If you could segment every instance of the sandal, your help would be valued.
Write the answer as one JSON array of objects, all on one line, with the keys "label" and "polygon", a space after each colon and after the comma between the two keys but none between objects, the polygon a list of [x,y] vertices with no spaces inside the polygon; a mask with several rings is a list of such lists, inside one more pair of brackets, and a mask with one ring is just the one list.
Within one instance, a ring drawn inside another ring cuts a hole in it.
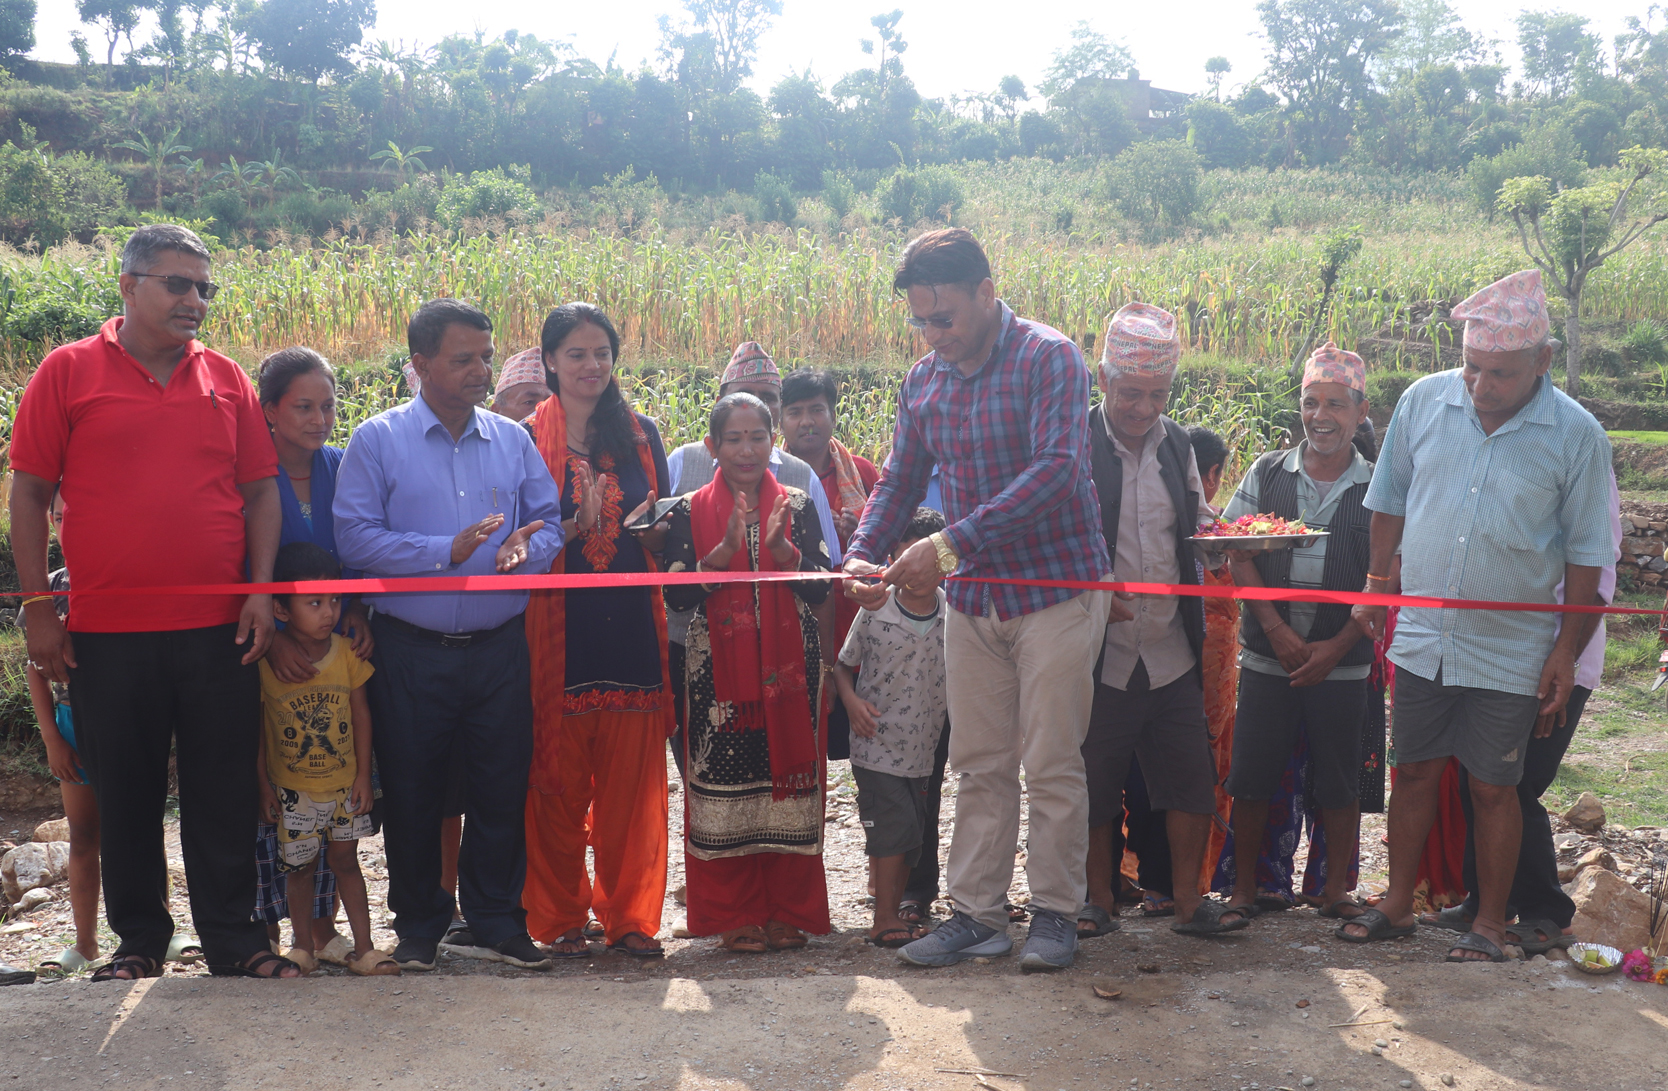
[{"label": "sandal", "polygon": [[1435,927],[1459,933],[1465,933],[1471,930],[1473,917],[1465,913],[1463,904],[1443,909],[1435,913],[1427,913],[1419,916],[1420,925]]},{"label": "sandal", "polygon": [[314,951],[319,962],[326,963],[352,969],[350,963],[353,951],[351,942],[345,937],[335,933],[326,945]]},{"label": "sandal", "polygon": [[[1511,960],[1509,956],[1490,940],[1475,931],[1460,934],[1443,961],[1460,963],[1479,962],[1503,963]],[[1486,956],[1480,959],[1467,958],[1463,955],[1456,957],[1455,951],[1474,952]]]},{"label": "sandal", "polygon": [[1077,915],[1077,938],[1081,940],[1103,936],[1117,930],[1122,924],[1103,907],[1093,903],[1085,903],[1080,909]]},{"label": "sandal", "polygon": [[293,977],[302,976],[301,967],[287,958],[273,954],[270,950],[262,949],[242,962],[223,966],[210,966],[210,975],[225,977],[243,977],[267,979],[281,978],[287,968],[298,971]]},{"label": "sandal", "polygon": [[193,965],[203,960],[204,954],[200,943],[196,938],[180,933],[175,933],[170,940],[165,961],[186,965]]},{"label": "sandal", "polygon": [[927,908],[922,901],[915,899],[904,899],[899,904],[897,912],[899,919],[912,926],[920,924],[925,920],[927,913]]},{"label": "sandal", "polygon": [[374,948],[356,956],[350,952],[343,963],[351,973],[361,976],[398,976],[402,970],[389,953]]},{"label": "sandal", "polygon": [[[1175,933],[1193,935],[1218,935],[1246,928],[1250,922],[1246,909],[1206,898],[1202,900],[1190,919],[1186,921],[1178,921],[1170,926]],[[1229,922],[1222,919],[1230,913],[1239,914],[1238,919]]]},{"label": "sandal", "polygon": [[877,947],[895,949],[903,947],[920,937],[915,929],[894,927],[883,930],[880,934],[868,936],[868,943]]},{"label": "sandal", "polygon": [[318,969],[318,960],[314,952],[292,947],[285,954],[283,958],[300,968],[302,975],[310,975]]},{"label": "sandal", "polygon": [[106,964],[92,973],[91,981],[131,981],[162,976],[162,967],[155,960],[143,955],[130,953],[116,955]]},{"label": "sandal", "polygon": [[599,920],[593,917],[588,920],[582,931],[582,935],[587,940],[596,941],[605,939],[606,930]]},{"label": "sandal", "polygon": [[1010,902],[1004,904],[1008,917],[1010,923],[1023,922],[1029,918],[1029,912],[1027,908]]},{"label": "sandal", "polygon": [[1527,957],[1546,953],[1553,949],[1564,949],[1574,942],[1575,936],[1564,933],[1561,927],[1550,919],[1527,919],[1507,927],[1504,931],[1509,941],[1516,936],[1516,945],[1522,949]]},{"label": "sandal", "polygon": [[[664,957],[665,952],[656,939],[640,931],[633,931],[627,933],[618,940],[607,944],[608,950],[624,954],[638,959],[651,959]],[[641,945],[633,946],[627,942],[634,936],[642,941]]]},{"label": "sandal", "polygon": [[[1324,918],[1345,921],[1351,921],[1358,920],[1365,912],[1367,908],[1350,896],[1346,896],[1318,910],[1318,915]],[[1362,912],[1351,915],[1347,915],[1340,911],[1340,907],[1348,906],[1362,910]]]},{"label": "sandal", "polygon": [[803,948],[808,944],[808,938],[804,932],[794,926],[781,921],[771,920],[765,926],[768,945],[771,950],[791,950]]},{"label": "sandal", "polygon": [[[1384,912],[1376,908],[1366,908],[1361,914],[1340,924],[1333,934],[1339,939],[1351,943],[1366,943],[1415,935],[1419,927],[1417,922],[1397,927]],[[1366,935],[1356,935],[1346,930],[1352,925],[1366,928]]]},{"label": "sandal", "polygon": [[581,934],[576,937],[571,937],[566,934],[549,945],[550,957],[560,959],[586,958],[590,956],[589,945],[581,929]]},{"label": "sandal", "polygon": [[1174,916],[1175,912],[1174,903],[1170,897],[1151,893],[1143,894],[1142,903],[1142,917],[1151,918]]},{"label": "sandal", "polygon": [[92,961],[85,958],[74,947],[67,947],[57,955],[41,962],[38,968],[39,972],[56,976],[65,976],[86,970],[92,965]]},{"label": "sandal", "polygon": [[723,933],[720,939],[719,947],[724,950],[740,953],[763,953],[770,949],[765,930],[756,925],[750,925]]},{"label": "sandal", "polygon": [[1260,912],[1278,912],[1293,909],[1296,903],[1293,899],[1282,893],[1264,891],[1257,894],[1253,903],[1255,909]]}]

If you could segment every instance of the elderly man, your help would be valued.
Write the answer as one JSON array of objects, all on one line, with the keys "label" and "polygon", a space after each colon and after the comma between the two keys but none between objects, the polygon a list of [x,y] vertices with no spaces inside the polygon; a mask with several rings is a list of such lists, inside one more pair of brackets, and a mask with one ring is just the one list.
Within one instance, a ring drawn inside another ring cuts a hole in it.
[{"label": "elderly man", "polygon": [[519,422],[531,415],[538,405],[551,396],[551,391],[546,381],[541,347],[533,347],[512,355],[503,364],[495,387],[491,407],[492,411],[513,421]]},{"label": "elderly man", "polygon": [[[1100,935],[1116,927],[1114,840],[1132,757],[1138,757],[1153,810],[1166,812],[1176,920],[1171,929],[1186,934],[1217,934],[1245,927],[1249,915],[1202,897],[1198,881],[1215,805],[1216,774],[1205,711],[1201,669],[1204,627],[1201,599],[1143,595],[1132,610],[1120,607],[1106,627],[1083,754],[1089,788],[1087,900],[1079,914],[1079,937]],[[1157,307],[1135,302],[1116,312],[1107,331],[1098,378],[1105,399],[1090,418],[1088,431],[1102,527],[1115,573],[1134,581],[1192,585],[1200,582],[1191,536],[1197,532],[1203,488],[1187,430],[1163,415],[1181,353],[1174,316]]]},{"label": "elderly man", "polygon": [[[372,595],[376,672],[367,686],[375,720],[394,926],[400,941],[393,956],[403,969],[433,970],[437,948],[459,904],[468,927],[446,937],[453,952],[538,970],[551,964],[527,934],[521,896],[526,864],[524,811],[532,749],[532,709],[528,652],[523,624],[527,590]],[[411,361],[419,381],[417,397],[367,420],[354,434],[343,458],[333,508],[342,562],[372,577],[460,576],[546,570],[562,544],[558,488],[524,428],[479,407],[490,391],[493,344],[490,319],[468,303],[440,298],[420,306],[407,324]],[[462,762],[467,816],[459,863],[457,900],[441,884],[441,825],[454,754]]]},{"label": "elderly man", "polygon": [[[866,609],[882,606],[892,586],[908,587],[937,573],[964,576],[950,585],[945,637],[952,734],[949,759],[959,775],[957,810],[947,869],[947,890],[956,912],[932,933],[900,949],[901,958],[916,965],[937,966],[1011,951],[1006,903],[1018,836],[1023,766],[1030,809],[1027,867],[1034,910],[1021,968],[1044,970],[1070,965],[1076,950],[1075,920],[1084,888],[1087,806],[1081,750],[1092,696],[1091,670],[1105,629],[1107,594],[979,581],[983,577],[1098,581],[1110,571],[1088,464],[1088,382],[1081,355],[1073,341],[1047,326],[1019,318],[997,297],[985,251],[968,231],[954,228],[925,233],[908,245],[893,277],[931,351],[913,366],[900,391],[892,450],[850,545],[846,574],[882,580],[847,582],[847,593]],[[913,545],[882,568],[927,490],[934,463],[940,467],[948,528]]]},{"label": "elderly man", "polygon": [[[183,853],[194,922],[213,973],[295,977],[300,970],[268,950],[264,926],[250,921],[256,877],[252,826],[257,800],[255,767],[260,725],[258,666],[274,630],[271,596],[103,596],[84,593],[111,588],[270,580],[280,528],[276,456],[255,391],[241,367],[195,340],[214,294],[210,254],[196,234],[178,225],[152,225],[136,229],[123,249],[119,282],[124,310],[95,336],[57,349],[46,358],[22,395],[13,440],[12,542],[24,597],[29,658],[50,682],[71,684],[79,755],[92,780],[101,813],[104,898],[108,919],[121,944],[94,980],[158,977],[175,931],[166,900],[167,872],[162,825],[171,744],[177,756]],[[59,483],[66,501],[61,541],[74,582],[67,632],[47,591],[47,512]]]},{"label": "elderly man", "polygon": [[[1569,602],[1591,603],[1597,592],[1601,568],[1616,559],[1609,518],[1610,445],[1599,423],[1546,377],[1553,355],[1540,272],[1529,269],[1483,288],[1451,312],[1465,323],[1463,368],[1426,377],[1409,388],[1396,407],[1365,503],[1373,512],[1368,590],[1457,598],[1552,604],[1561,579]],[[1361,943],[1414,933],[1413,903],[1418,858],[1436,813],[1441,772],[1449,756],[1457,757],[1469,777],[1475,817],[1477,912],[1470,931],[1460,936],[1447,956],[1449,961],[1505,960],[1507,901],[1520,848],[1522,816],[1517,791],[1531,734],[1556,720],[1571,698],[1584,625],[1564,624],[1551,613],[1403,608],[1389,656],[1397,666],[1394,723],[1399,775],[1389,810],[1389,891],[1382,903],[1339,927],[1338,938]],[[1356,606],[1353,613],[1375,637],[1383,632],[1385,608]],[[1399,576],[1390,567],[1398,545],[1404,561]]]},{"label": "elderly man", "polygon": [[[1359,832],[1360,739],[1374,657],[1373,642],[1344,605],[1247,600],[1241,618],[1241,673],[1228,790],[1234,801],[1235,882],[1229,905],[1254,911],[1258,897],[1256,863],[1265,833],[1270,800],[1277,795],[1301,730],[1307,737],[1315,797],[1325,820],[1327,867],[1321,915],[1346,920],[1361,911],[1347,893]],[[1233,579],[1238,586],[1354,591],[1367,579],[1370,513],[1362,504],[1374,469],[1351,441],[1368,412],[1363,359],[1328,342],[1308,359],[1301,387],[1300,410],[1305,439],[1296,449],[1264,453],[1247,472],[1223,514],[1229,521],[1251,514],[1271,514],[1329,532],[1308,548],[1256,553],[1229,550]]]}]

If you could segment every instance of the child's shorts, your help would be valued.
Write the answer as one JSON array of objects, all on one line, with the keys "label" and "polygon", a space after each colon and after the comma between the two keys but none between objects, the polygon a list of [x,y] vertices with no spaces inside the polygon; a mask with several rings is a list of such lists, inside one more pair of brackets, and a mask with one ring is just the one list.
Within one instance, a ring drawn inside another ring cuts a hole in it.
[{"label": "child's shorts", "polygon": [[903,855],[907,865],[912,869],[919,860],[928,819],[932,782],[931,776],[907,777],[875,771],[853,764],[852,771],[857,788],[859,817],[866,834],[866,856],[880,858]]},{"label": "child's shorts", "polygon": [[354,841],[372,835],[372,823],[369,814],[353,814],[348,809],[351,787],[328,793],[313,793],[275,786],[281,809],[278,824],[278,871],[287,873],[297,871],[312,863],[319,856],[326,836],[332,841]]}]

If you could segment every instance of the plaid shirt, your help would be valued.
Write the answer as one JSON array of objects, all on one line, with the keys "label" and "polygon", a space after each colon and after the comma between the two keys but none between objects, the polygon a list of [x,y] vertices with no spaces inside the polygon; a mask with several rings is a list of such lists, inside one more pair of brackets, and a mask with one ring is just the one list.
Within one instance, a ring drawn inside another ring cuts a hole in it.
[{"label": "plaid shirt", "polygon": [[[939,466],[948,542],[962,559],[955,575],[1095,581],[1111,571],[1091,474],[1088,438],[1089,374],[1077,345],[1051,327],[1018,318],[1001,303],[1001,332],[989,361],[970,377],[930,352],[913,366],[900,391],[893,445],[846,555],[883,564],[924,496],[935,465]],[[960,579],[947,585],[950,605],[963,614],[1009,618],[1041,610],[1082,593],[1074,590],[985,584]]]}]

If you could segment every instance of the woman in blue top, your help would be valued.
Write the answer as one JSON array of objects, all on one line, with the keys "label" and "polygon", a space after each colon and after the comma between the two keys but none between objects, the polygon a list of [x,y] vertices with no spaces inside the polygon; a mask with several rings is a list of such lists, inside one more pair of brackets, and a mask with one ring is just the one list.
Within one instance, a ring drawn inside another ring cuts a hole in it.
[{"label": "woman in blue top", "polygon": [[[261,364],[258,381],[259,396],[279,459],[278,484],[282,517],[280,546],[308,540],[337,558],[332,511],[336,480],[344,449],[326,444],[336,424],[336,390],[333,369],[319,353],[305,347],[291,347],[269,355]],[[277,924],[289,913],[282,883],[275,881],[276,826],[261,824],[257,832],[258,887],[254,918],[265,921],[273,938],[277,938]],[[321,960],[343,965],[352,944],[335,932],[336,876],[323,862],[315,874],[315,951]],[[275,675],[286,682],[302,682],[317,672],[306,655],[282,630],[276,634],[266,658]],[[354,652],[362,659],[369,658],[374,645],[364,606],[356,598],[347,601],[340,630],[352,640]]]}]

